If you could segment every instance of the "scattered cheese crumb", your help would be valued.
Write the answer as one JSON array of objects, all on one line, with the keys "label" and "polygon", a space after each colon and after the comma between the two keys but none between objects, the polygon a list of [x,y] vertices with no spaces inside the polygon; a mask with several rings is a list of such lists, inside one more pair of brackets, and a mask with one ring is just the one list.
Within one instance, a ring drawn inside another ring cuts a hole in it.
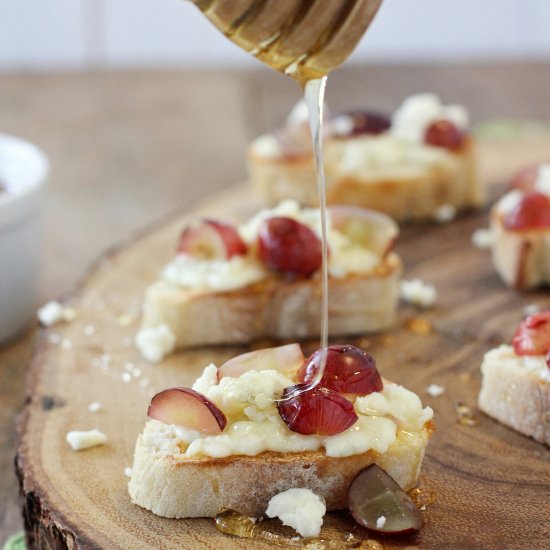
[{"label": "scattered cheese crumb", "polygon": [[133,472],[132,468],[128,467],[126,467],[124,471],[125,476],[129,478],[132,476]]},{"label": "scattered cheese crumb", "polygon": [[386,518],[385,516],[381,516],[377,518],[376,524],[376,528],[379,529],[383,528],[386,523]]},{"label": "scattered cheese crumb", "polygon": [[96,429],[86,431],[71,431],[67,433],[66,438],[67,442],[69,443],[73,450],[78,451],[88,449],[103,444],[107,441],[107,436],[103,433]]},{"label": "scattered cheese crumb", "polygon": [[429,395],[433,397],[437,397],[445,393],[445,388],[436,384],[430,384],[426,389],[426,391]]},{"label": "scattered cheese crumb", "polygon": [[537,314],[541,311],[541,307],[536,304],[528,304],[523,310],[523,315],[526,317]]},{"label": "scattered cheese crumb", "polygon": [[97,412],[102,409],[102,407],[101,403],[97,402],[93,402],[88,406],[88,410],[91,412]]},{"label": "scattered cheese crumb", "polygon": [[51,343],[55,345],[60,344],[62,340],[61,336],[60,335],[56,333],[51,333],[48,338],[50,342]]},{"label": "scattered cheese crumb", "polygon": [[72,348],[72,343],[70,340],[66,339],[64,339],[61,344],[62,348],[67,350]]},{"label": "scattered cheese crumb", "polygon": [[433,307],[434,304],[437,298],[437,290],[432,284],[425,283],[419,278],[412,280],[403,280],[400,284],[400,297],[407,302],[415,306],[427,309]]},{"label": "scattered cheese crumb", "polygon": [[86,325],[83,331],[86,336],[91,336],[94,334],[95,334],[96,329],[95,328],[93,325]]},{"label": "scattered cheese crumb", "polygon": [[137,335],[135,341],[136,346],[147,361],[155,363],[160,362],[163,358],[174,350],[176,341],[175,335],[166,324],[161,324],[160,326],[152,328],[145,328],[140,330]]},{"label": "scattered cheese crumb", "polygon": [[55,325],[64,321],[72,321],[76,316],[76,311],[72,308],[65,308],[59,301],[51,301],[47,303],[37,311],[37,316],[41,324],[46,327],[50,327]]},{"label": "scattered cheese crumb", "polygon": [[483,228],[479,228],[473,232],[471,237],[471,241],[474,246],[480,250],[487,250],[491,248],[492,242],[492,234],[490,229]]},{"label": "scattered cheese crumb", "polygon": [[132,378],[131,374],[126,372],[122,374],[122,380],[125,382],[130,382]]},{"label": "scattered cheese crumb", "polygon": [[304,537],[311,537],[318,536],[323,522],[323,517],[326,512],[326,506],[324,500],[309,489],[301,488],[293,488],[276,495],[270,499],[266,513],[269,518],[279,517],[284,525],[294,528],[298,533]]},{"label": "scattered cheese crumb", "polygon": [[442,224],[450,222],[456,218],[457,212],[456,208],[450,204],[444,204],[437,209],[434,214],[434,218],[437,222]]},{"label": "scattered cheese crumb", "polygon": [[420,508],[421,511],[425,511],[427,508],[427,506],[426,505],[422,505]]}]

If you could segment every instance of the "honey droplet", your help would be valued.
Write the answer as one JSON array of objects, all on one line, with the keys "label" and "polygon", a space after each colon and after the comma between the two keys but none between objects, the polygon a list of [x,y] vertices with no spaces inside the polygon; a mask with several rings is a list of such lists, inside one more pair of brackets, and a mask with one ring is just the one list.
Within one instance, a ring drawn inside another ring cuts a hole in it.
[{"label": "honey droplet", "polygon": [[428,320],[418,317],[414,317],[409,319],[405,323],[405,328],[411,332],[423,336],[428,335],[433,333],[433,329],[432,324]]},{"label": "honey droplet", "polygon": [[464,403],[460,402],[455,405],[455,410],[457,414],[457,421],[460,425],[469,426],[473,426],[479,424],[475,417],[473,409],[468,405]]},{"label": "honey droplet", "polygon": [[359,347],[363,349],[368,349],[371,344],[371,340],[367,338],[361,338],[358,343],[358,347]]},{"label": "honey droplet", "polygon": [[434,492],[430,490],[423,487],[417,487],[407,491],[407,493],[411,499],[419,508],[423,509],[427,506],[433,504],[436,500],[436,496]]},{"label": "honey droplet", "polygon": [[380,336],[379,341],[382,346],[388,347],[394,344],[395,342],[395,336],[386,334],[387,335],[384,335]]},{"label": "honey droplet", "polygon": [[367,540],[363,540],[361,544],[358,548],[361,550],[383,550],[383,545],[379,542],[373,539],[365,539]]}]

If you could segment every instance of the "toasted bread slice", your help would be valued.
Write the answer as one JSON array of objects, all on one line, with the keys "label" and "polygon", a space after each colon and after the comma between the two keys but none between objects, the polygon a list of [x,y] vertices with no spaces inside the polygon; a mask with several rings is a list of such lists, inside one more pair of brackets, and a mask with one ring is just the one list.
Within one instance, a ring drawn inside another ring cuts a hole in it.
[{"label": "toasted bread slice", "polygon": [[483,378],[479,398],[479,406],[482,411],[505,425],[533,438],[539,442],[550,445],[550,371],[546,364],[544,356],[517,356],[511,346],[504,345],[490,351],[485,355],[481,368]]},{"label": "toasted bread slice", "polygon": [[[328,457],[321,451],[290,453],[265,452],[255,456],[232,456],[224,458],[211,458],[189,459],[183,455],[162,453],[159,448],[147,443],[143,433],[139,436],[136,447],[132,477],[129,483],[129,490],[132,501],[158,515],[170,518],[199,517],[213,517],[223,508],[232,508],[252,517],[259,517],[264,514],[270,499],[275,495],[290,488],[308,488],[326,500],[327,510],[347,509],[347,488],[359,471],[375,462],[387,472],[406,490],[415,487],[419,475],[426,446],[433,430],[432,422],[426,422],[422,430],[413,434],[399,432],[396,440],[383,455],[372,451],[343,458]],[[154,422],[149,422],[145,429],[146,434],[156,429]]]},{"label": "toasted bread slice", "polygon": [[[318,277],[290,281],[277,277],[271,277],[257,283],[234,291],[214,292],[200,292],[187,290],[162,280],[156,281],[146,292],[143,308],[142,328],[167,325],[176,337],[176,348],[204,345],[245,343],[265,338],[286,339],[303,339],[319,335],[321,308],[321,285]],[[350,335],[375,332],[390,327],[393,321],[398,297],[398,281],[401,271],[401,261],[395,253],[389,253],[373,271],[365,274],[351,274],[341,279],[331,277],[329,281],[329,329],[331,336]]]},{"label": "toasted bread slice", "polygon": [[502,213],[496,205],[491,212],[492,257],[493,263],[498,274],[507,285],[521,290],[535,288],[550,284],[550,230],[544,228],[518,231],[508,229],[504,226]]},{"label": "toasted bread slice", "polygon": [[[398,144],[404,159],[393,165],[378,153],[384,161],[381,165],[361,162],[361,155],[368,157],[372,144],[385,138],[369,136],[347,140],[327,139],[326,144],[326,157],[325,168],[328,204],[347,204],[370,208],[383,212],[400,221],[427,219],[434,219],[442,206],[450,205],[458,211],[479,206],[484,203],[484,193],[477,176],[475,145],[473,138],[469,137],[463,147],[455,152],[441,148],[418,144]],[[293,198],[308,206],[316,206],[318,202],[315,171],[312,157],[307,155],[271,157],[259,155],[251,146],[248,155],[248,164],[250,180],[268,202],[273,204],[285,198]],[[353,157],[351,163],[346,159]]]}]

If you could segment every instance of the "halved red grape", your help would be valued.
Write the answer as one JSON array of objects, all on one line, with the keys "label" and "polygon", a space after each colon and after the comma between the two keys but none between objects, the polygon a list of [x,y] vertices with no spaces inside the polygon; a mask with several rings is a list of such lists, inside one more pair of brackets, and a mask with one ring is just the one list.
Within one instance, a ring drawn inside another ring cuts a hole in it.
[{"label": "halved red grape", "polygon": [[[324,372],[319,385],[344,394],[356,394],[365,395],[383,390],[383,383],[376,366],[376,362],[373,356],[367,352],[353,345],[332,345],[327,350],[327,359]],[[309,358],[298,372],[297,378],[299,382],[309,384],[314,380],[320,365],[322,351],[318,350]]]},{"label": "halved red grape", "polygon": [[512,345],[517,355],[542,355],[550,352],[550,311],[543,311],[527,317],[518,327],[512,340]]},{"label": "halved red grape", "polygon": [[385,534],[400,535],[408,535],[422,528],[422,515],[415,504],[394,479],[377,465],[373,465],[361,470],[352,482],[348,490],[348,503],[351,515],[362,526],[370,530]]},{"label": "halved red grape", "polygon": [[452,151],[457,151],[464,145],[465,139],[465,133],[448,120],[442,119],[434,122],[428,126],[425,133],[424,140],[427,144],[448,149]]},{"label": "halved red grape", "polygon": [[336,138],[345,138],[354,137],[362,135],[378,135],[388,130],[391,125],[391,118],[384,113],[367,110],[356,109],[340,113],[330,121],[331,135]]},{"label": "halved red grape", "polygon": [[165,423],[179,426],[209,434],[216,434],[221,433],[227,424],[227,420],[224,414],[216,405],[203,395],[190,388],[177,387],[162,391],[153,397],[147,413],[149,417]]},{"label": "halved red grape", "polygon": [[247,251],[247,246],[240,236],[236,228],[232,225],[215,220],[209,219],[203,219],[191,225],[184,230],[181,235],[178,250],[179,253],[195,257],[207,259],[216,259],[225,260],[237,255],[244,255]]},{"label": "halved red grape", "polygon": [[232,358],[225,362],[218,370],[219,378],[228,377],[232,377],[237,378],[247,371],[254,370],[258,371],[267,370],[274,370],[284,373],[290,372],[294,373],[296,369],[302,366],[304,362],[304,356],[300,345],[295,343],[282,346],[251,351]]},{"label": "halved red grape", "polygon": [[290,430],[305,435],[322,435],[326,436],[335,435],[344,431],[353,425],[358,419],[351,402],[336,392],[327,388],[317,386],[311,389],[302,383],[284,389],[282,397],[277,403],[278,413]]},{"label": "halved red grape", "polygon": [[297,276],[311,276],[322,264],[322,253],[321,242],[315,233],[307,226],[293,219],[285,217],[273,217],[266,220],[262,225],[259,231],[259,254],[261,259],[270,270]]},{"label": "halved red grape", "polygon": [[537,181],[541,164],[536,164],[522,169],[515,173],[511,180],[510,179],[509,188],[511,190],[518,190],[526,192],[534,190],[534,186],[536,181]]},{"label": "halved red grape", "polygon": [[544,194],[535,191],[531,191],[524,194],[518,203],[509,211],[504,216],[503,221],[504,225],[507,229],[518,230],[526,230],[550,227],[550,197]]}]

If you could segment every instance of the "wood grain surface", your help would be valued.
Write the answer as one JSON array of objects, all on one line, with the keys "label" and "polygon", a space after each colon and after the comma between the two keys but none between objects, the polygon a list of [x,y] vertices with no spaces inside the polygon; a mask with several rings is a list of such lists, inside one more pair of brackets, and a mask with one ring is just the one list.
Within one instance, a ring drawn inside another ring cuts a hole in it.
[{"label": "wood grain surface", "polygon": [[[154,367],[142,360],[131,344],[138,324],[140,296],[170,256],[184,219],[177,218],[100,262],[71,301],[79,316],[73,323],[42,331],[33,363],[30,387],[31,401],[25,410],[18,459],[28,521],[27,527],[33,547],[42,548],[56,540],[60,547],[137,548],[183,548],[241,548],[244,541],[217,533],[211,520],[165,520],[129,503],[124,468],[131,465],[135,438],[143,426],[148,403],[152,393],[173,385],[189,385],[207,363],[219,363],[241,350],[226,348],[188,351],[173,356]],[[508,341],[527,303],[550,304],[543,293],[522,296],[503,287],[494,275],[487,253],[474,249],[469,240],[472,231],[483,223],[483,215],[469,215],[447,226],[426,225],[405,230],[397,246],[405,261],[408,277],[418,276],[437,285],[440,297],[434,310],[422,313],[402,306],[396,327],[385,334],[362,339],[359,343],[373,352],[383,375],[415,390],[435,410],[437,431],[429,447],[420,484],[437,496],[425,513],[426,525],[421,533],[403,542],[413,548],[469,548],[542,547],[548,543],[550,514],[547,505],[550,492],[549,450],[504,427],[475,411],[480,382],[479,367],[484,352],[496,344]],[[247,188],[236,188],[210,199],[201,213],[241,219],[261,206]],[[108,445],[80,453],[72,452],[63,438],[67,430],[98,428],[109,435]],[[352,527],[347,519],[332,515],[325,536],[335,538]],[[459,402],[473,407],[476,425],[458,424],[455,407]],[[430,399],[424,389],[433,382],[446,387],[445,395]],[[93,400],[102,402],[103,410],[93,414],[86,408]],[[384,540],[385,548],[402,547],[402,542]],[[268,544],[256,542],[254,548],[268,548]],[[433,328],[428,335],[424,329],[428,323]]]},{"label": "wood grain surface", "polygon": [[[176,210],[188,209],[194,202],[244,177],[242,154],[247,140],[281,122],[300,94],[290,81],[267,71],[241,73],[225,72],[102,72],[82,74],[4,75],[0,77],[0,130],[30,139],[46,150],[53,167],[44,227],[44,248],[39,303],[71,291],[85,268],[101,251],[129,237],[134,231]],[[506,64],[361,67],[339,70],[329,84],[328,96],[332,111],[366,104],[391,110],[409,93],[433,89],[447,99],[468,105],[474,122],[500,116],[548,120],[547,103],[550,63]],[[15,444],[15,417],[24,402],[23,383],[33,344],[34,328],[15,341],[0,348],[0,499],[0,544],[21,525],[16,482],[12,469]],[[501,182],[518,166],[547,156],[548,142],[535,137],[519,145],[514,139],[487,147],[483,160],[492,159],[490,177]],[[418,269],[430,252],[425,249],[422,256],[405,255],[410,269]],[[466,247],[470,227],[479,224],[473,220],[455,227]],[[520,295],[509,293],[520,305],[538,300],[539,294]],[[519,316],[517,311],[513,321],[499,329],[506,337]],[[499,289],[500,284],[487,265],[486,277]],[[487,261],[486,255],[468,248],[481,261]],[[524,548],[517,538],[507,546]],[[435,449],[441,433],[439,429],[431,449]],[[513,463],[511,469],[521,471],[521,463]],[[467,495],[475,505],[478,494]],[[212,109],[211,105],[224,105],[224,110]],[[519,436],[522,445],[532,443]],[[479,226],[487,224],[482,215]],[[425,377],[436,383],[437,377]],[[541,523],[541,511],[535,523]],[[492,520],[488,529],[496,529]]]}]

